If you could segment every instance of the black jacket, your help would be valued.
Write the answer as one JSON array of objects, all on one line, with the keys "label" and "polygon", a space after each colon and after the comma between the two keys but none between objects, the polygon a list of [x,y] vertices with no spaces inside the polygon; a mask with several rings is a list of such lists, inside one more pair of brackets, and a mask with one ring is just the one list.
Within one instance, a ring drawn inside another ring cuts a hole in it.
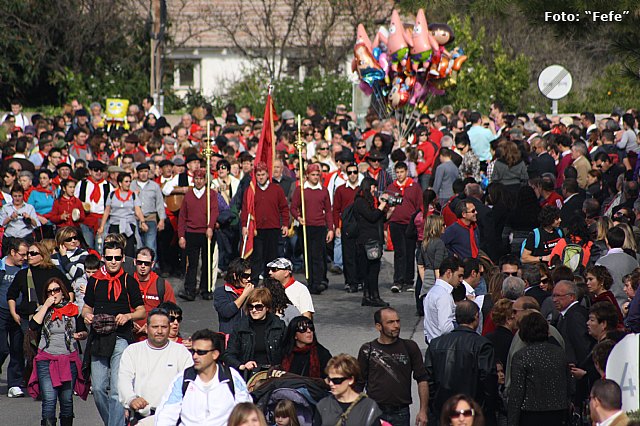
[{"label": "black jacket", "polygon": [[[229,340],[228,347],[223,357],[225,364],[238,370],[240,365],[244,364],[254,359],[254,355],[255,333],[250,323],[251,319],[247,317],[242,317],[239,322],[236,329],[232,332]],[[270,365],[280,365],[283,353],[283,340],[286,329],[285,323],[270,311],[267,315],[267,319],[264,338],[266,347],[267,355]]]},{"label": "black jacket", "polygon": [[534,285],[526,289],[524,295],[526,296],[530,296],[536,299],[536,300],[541,307],[543,303],[546,298],[550,296],[550,294],[546,292],[538,285]]},{"label": "black jacket", "polygon": [[545,152],[540,155],[533,157],[528,168],[528,173],[530,178],[537,177],[541,177],[545,173],[550,173],[556,176],[556,167],[554,159],[549,154]]},{"label": "black jacket", "polygon": [[556,327],[565,341],[565,350],[567,361],[576,365],[587,357],[596,341],[588,334],[587,324],[588,316],[588,310],[579,303],[575,303],[565,314],[563,319],[560,314]]},{"label": "black jacket", "polygon": [[497,375],[493,344],[486,338],[479,335],[473,330],[465,326],[459,326],[450,333],[443,335],[432,340],[425,355],[425,366],[428,377],[430,392],[434,396],[432,400],[435,411],[439,417],[441,409],[447,399],[456,394],[461,393],[471,396],[481,405],[485,414],[487,425],[495,425],[495,412],[497,397]]},{"label": "black jacket", "polygon": [[576,219],[576,216],[580,215],[582,211],[582,206],[586,198],[583,193],[577,193],[566,202],[563,205],[560,211],[561,225],[564,229],[565,228]]},{"label": "black jacket", "polygon": [[373,207],[362,197],[358,195],[355,196],[353,209],[356,221],[358,225],[358,229],[357,244],[363,244],[370,240],[377,240],[383,243],[383,226],[385,217],[385,213],[383,211]]}]

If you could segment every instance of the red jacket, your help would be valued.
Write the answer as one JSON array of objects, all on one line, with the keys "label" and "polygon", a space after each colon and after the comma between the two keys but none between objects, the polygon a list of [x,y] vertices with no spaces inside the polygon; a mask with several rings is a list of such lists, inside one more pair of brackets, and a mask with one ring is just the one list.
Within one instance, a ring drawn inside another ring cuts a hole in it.
[{"label": "red jacket", "polygon": [[418,161],[416,164],[416,171],[418,175],[426,174],[431,176],[434,163],[439,151],[438,147],[436,143],[432,141],[428,141],[418,145],[417,149],[422,152],[424,157],[422,161]]},{"label": "red jacket", "polygon": [[[51,211],[43,216],[60,227],[67,226],[78,227],[85,217],[85,212],[81,201],[76,197],[66,198],[62,196],[55,200]],[[80,217],[78,221],[74,222],[71,217],[72,209],[78,209],[80,213]],[[64,213],[68,213],[68,217],[66,220],[62,220],[61,215]]]}]

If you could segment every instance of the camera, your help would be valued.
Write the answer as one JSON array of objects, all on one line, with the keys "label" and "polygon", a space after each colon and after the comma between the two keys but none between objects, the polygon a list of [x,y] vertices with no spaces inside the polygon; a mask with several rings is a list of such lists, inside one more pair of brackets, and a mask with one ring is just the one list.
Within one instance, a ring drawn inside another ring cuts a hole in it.
[{"label": "camera", "polygon": [[385,194],[386,196],[386,200],[389,207],[393,207],[401,204],[403,200],[403,196],[399,193],[395,193],[393,194]]}]

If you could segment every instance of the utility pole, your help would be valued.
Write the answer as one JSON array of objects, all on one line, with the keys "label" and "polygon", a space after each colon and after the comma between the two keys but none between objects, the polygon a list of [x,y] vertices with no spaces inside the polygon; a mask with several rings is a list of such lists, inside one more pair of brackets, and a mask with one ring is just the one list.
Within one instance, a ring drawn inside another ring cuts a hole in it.
[{"label": "utility pole", "polygon": [[151,0],[150,9],[150,19],[151,23],[150,38],[150,95],[154,98],[154,102],[161,114],[163,114],[164,100],[162,89],[162,61],[164,42],[164,38],[166,26],[166,0]]}]

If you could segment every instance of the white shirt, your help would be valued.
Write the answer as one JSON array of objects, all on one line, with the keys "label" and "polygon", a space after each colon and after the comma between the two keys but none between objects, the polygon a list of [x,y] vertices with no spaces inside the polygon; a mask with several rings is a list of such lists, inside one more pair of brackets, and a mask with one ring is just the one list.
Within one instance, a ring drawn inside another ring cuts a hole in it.
[{"label": "white shirt", "polygon": [[205,192],[206,186],[199,189],[198,189],[194,187],[193,190],[195,196],[199,199],[202,197]]},{"label": "white shirt", "polygon": [[303,284],[298,281],[296,281],[286,288],[285,292],[287,296],[291,302],[301,313],[308,312],[315,313],[311,295],[307,287]]},{"label": "white shirt", "polygon": [[597,421],[596,426],[608,426],[612,424],[616,418],[617,418],[623,413],[622,411],[618,411],[618,412],[614,414],[602,422],[598,422]]},{"label": "white shirt", "polygon": [[193,364],[192,356],[184,345],[169,341],[165,347],[161,348],[152,347],[146,340],[128,346],[123,352],[118,373],[118,396],[121,403],[128,408],[130,402],[137,397],[143,397],[149,404],[152,409],[160,404],[162,397],[171,384],[176,375],[180,373]]},{"label": "white shirt", "polygon": [[560,313],[561,316],[564,317],[569,309],[574,305],[578,303],[578,301],[574,301],[569,305],[562,311]]},{"label": "white shirt", "polygon": [[[162,186],[162,191],[165,196],[171,195],[171,194],[175,188],[179,186],[179,178],[180,174],[176,174],[175,176],[165,183],[163,187]],[[193,180],[193,176],[192,176],[188,174],[188,186],[194,186]]]},{"label": "white shirt", "polygon": [[445,281],[438,279],[425,298],[423,303],[425,316],[424,317],[424,332],[427,343],[435,338],[452,331],[454,327],[455,304],[452,295],[453,287]]},{"label": "white shirt", "polygon": [[149,109],[148,111],[145,111],[145,116],[147,116],[150,114],[154,114],[155,118],[157,119],[161,117],[161,115],[159,111],[154,104]]}]

